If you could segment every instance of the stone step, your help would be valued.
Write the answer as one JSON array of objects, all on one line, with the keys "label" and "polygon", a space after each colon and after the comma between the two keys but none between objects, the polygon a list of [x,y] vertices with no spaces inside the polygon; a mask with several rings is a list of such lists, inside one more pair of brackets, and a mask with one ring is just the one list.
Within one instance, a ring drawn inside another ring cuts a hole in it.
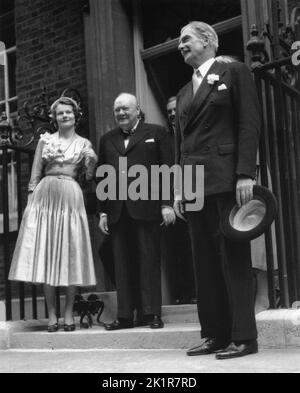
[{"label": "stone step", "polygon": [[200,329],[198,323],[176,323],[166,324],[164,329],[154,330],[148,328],[137,328],[111,332],[105,331],[103,327],[96,325],[89,329],[78,329],[74,332],[68,332],[60,331],[56,333],[47,333],[47,320],[42,321],[36,321],[19,323],[18,328],[11,332],[9,347],[11,349],[30,349],[34,350],[49,349],[57,350],[68,349],[84,350],[93,349],[168,349],[186,349],[199,343],[200,337]]},{"label": "stone step", "polygon": [[[162,308],[162,316],[165,323],[198,323],[197,305],[164,305]],[[117,300],[115,292],[108,292],[104,293],[98,294],[99,298],[104,302],[105,306],[101,321],[106,322],[110,322],[116,319],[117,311]]]},{"label": "stone step", "polygon": [[162,319],[163,319],[165,323],[190,323],[199,324],[198,314],[196,305],[173,305],[169,306],[163,306],[162,309]]},{"label": "stone step", "polygon": [[[154,330],[147,328],[137,328],[112,332],[105,331],[103,327],[95,323],[91,329],[78,329],[74,332],[69,333],[61,331],[57,333],[47,333],[47,320],[10,322],[0,322],[0,349],[49,350],[62,350],[66,349],[77,350],[87,350],[94,349],[98,350],[117,349],[123,350],[130,349],[186,349],[199,344],[200,340],[200,328],[198,322],[193,322],[195,315],[195,306],[168,306],[163,309],[163,318],[166,324],[164,329]],[[257,321],[259,337],[259,344],[261,348],[273,348],[277,349],[290,348],[300,348],[300,310],[277,310],[273,311],[267,311],[257,315]],[[79,327],[79,321],[77,317],[75,322]]]}]

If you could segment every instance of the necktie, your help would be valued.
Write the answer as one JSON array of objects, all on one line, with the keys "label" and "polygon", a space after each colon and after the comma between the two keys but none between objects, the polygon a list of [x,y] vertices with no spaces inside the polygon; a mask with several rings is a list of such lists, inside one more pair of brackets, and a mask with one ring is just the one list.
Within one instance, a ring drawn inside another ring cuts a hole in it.
[{"label": "necktie", "polygon": [[194,96],[195,96],[200,86],[203,79],[199,70],[198,68],[196,71],[195,69],[192,77],[193,91]]}]

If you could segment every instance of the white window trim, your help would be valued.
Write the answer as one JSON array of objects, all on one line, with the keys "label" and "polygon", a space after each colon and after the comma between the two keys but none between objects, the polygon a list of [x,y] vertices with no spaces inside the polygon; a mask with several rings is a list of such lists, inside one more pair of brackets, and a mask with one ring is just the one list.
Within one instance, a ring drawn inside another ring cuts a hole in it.
[{"label": "white window trim", "polygon": [[[8,55],[16,52],[16,46],[5,49],[5,50],[0,52],[0,56],[3,56],[4,62],[4,100],[0,100],[0,105],[5,105],[5,111],[9,121],[12,114],[10,108],[10,104],[17,101],[18,97],[16,96],[10,97],[9,80],[9,70]],[[17,231],[18,227],[18,214],[17,207],[14,207],[12,211],[9,211],[9,232]],[[11,181],[12,193],[9,198],[16,198],[17,192],[15,181],[14,176],[15,178],[15,171],[12,171],[9,177],[9,181]],[[0,213],[0,235],[4,233],[4,217],[3,213]],[[12,156],[11,163],[10,161],[9,165],[17,165]],[[3,153],[0,151],[0,155]]]},{"label": "white window trim", "polygon": [[[17,197],[16,171],[16,162],[14,159],[14,155],[12,150],[8,150],[12,153],[10,164],[9,162],[8,166],[14,166],[15,170],[10,172],[12,173],[8,176],[8,181],[11,182],[11,195],[9,196],[10,200]],[[13,201],[13,206],[11,207],[10,205],[9,218],[9,232],[13,232],[18,230],[18,212],[17,201],[15,204]],[[0,235],[4,233],[4,214],[0,212]],[[0,156],[2,155],[2,151],[0,149]],[[1,179],[1,173],[0,175],[0,181]],[[1,168],[2,170],[2,165]]]},{"label": "white window trim", "polygon": [[141,55],[144,50],[144,41],[142,25],[142,19],[141,4],[139,0],[133,0],[133,36],[134,50],[135,64],[136,86],[136,93],[137,97],[142,109],[147,113],[147,118],[151,119],[151,122],[163,125],[165,125],[165,115],[162,111],[157,102],[151,88],[148,83],[147,74],[145,67],[144,62]]},{"label": "white window trim", "polygon": [[5,105],[5,109],[8,119],[10,119],[10,103],[18,100],[18,96],[10,97],[9,82],[9,78],[8,59],[8,55],[16,52],[16,46],[15,46],[4,50],[0,52],[0,56],[4,56],[4,100],[0,100],[0,105],[6,104]]}]

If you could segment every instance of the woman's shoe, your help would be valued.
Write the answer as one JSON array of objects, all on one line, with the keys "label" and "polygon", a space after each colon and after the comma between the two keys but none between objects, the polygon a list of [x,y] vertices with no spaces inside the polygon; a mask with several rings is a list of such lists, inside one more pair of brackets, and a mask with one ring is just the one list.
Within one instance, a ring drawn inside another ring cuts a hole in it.
[{"label": "woman's shoe", "polygon": [[72,332],[76,330],[76,325],[74,324],[69,325],[65,324],[64,325],[64,331],[67,332]]},{"label": "woman's shoe", "polygon": [[49,325],[47,329],[48,333],[53,333],[58,331],[59,327],[58,323],[56,323],[52,325]]}]

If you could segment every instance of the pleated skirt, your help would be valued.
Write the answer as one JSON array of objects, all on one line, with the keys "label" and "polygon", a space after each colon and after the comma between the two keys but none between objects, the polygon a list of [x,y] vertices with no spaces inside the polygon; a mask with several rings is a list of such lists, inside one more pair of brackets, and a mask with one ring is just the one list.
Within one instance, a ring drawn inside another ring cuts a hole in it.
[{"label": "pleated skirt", "polygon": [[32,198],[25,209],[12,261],[9,277],[10,280],[50,285],[55,287],[62,286],[96,286],[96,281],[91,243],[86,212],[81,188],[74,179],[63,176],[59,177],[47,176],[38,185],[33,193]]}]

